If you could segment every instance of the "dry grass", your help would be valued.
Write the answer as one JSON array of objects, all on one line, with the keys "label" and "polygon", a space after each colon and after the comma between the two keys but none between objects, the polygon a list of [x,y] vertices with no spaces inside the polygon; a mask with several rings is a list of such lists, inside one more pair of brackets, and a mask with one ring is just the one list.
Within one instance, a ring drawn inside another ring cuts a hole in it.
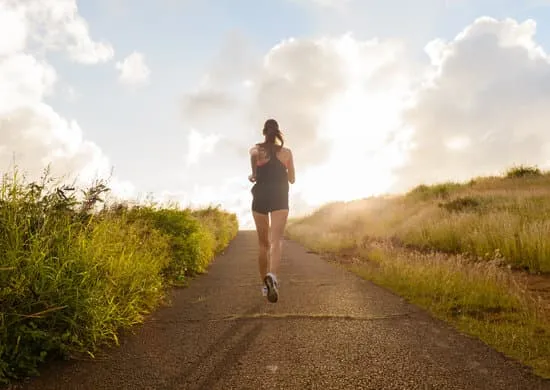
[{"label": "dry grass", "polygon": [[[403,196],[371,199],[327,205],[306,218],[295,220],[289,224],[294,233],[304,229],[308,232],[315,231],[318,236],[316,245],[329,246],[328,241],[335,241],[344,246],[360,241],[366,236],[396,239],[405,245],[420,249],[432,249],[449,253],[468,254],[478,258],[493,258],[497,252],[501,260],[514,268],[524,269],[534,273],[550,272],[550,241],[548,237],[550,226],[550,174],[542,174],[536,177],[504,178],[480,178],[465,184],[450,183],[432,186],[420,186]],[[326,239],[337,235],[338,240]]]},{"label": "dry grass", "polygon": [[287,233],[290,237],[319,252],[338,256],[351,255],[363,261],[348,262],[347,267],[378,284],[385,286],[451,323],[464,332],[478,337],[496,349],[532,367],[541,375],[550,377],[550,322],[548,318],[548,305],[538,299],[529,288],[529,279],[526,274],[518,275],[517,269],[538,273],[550,272],[550,217],[550,175],[526,168],[512,170],[504,177],[479,178],[463,184],[448,183],[432,186],[420,186],[402,196],[368,199],[327,205],[309,216],[289,223]]}]

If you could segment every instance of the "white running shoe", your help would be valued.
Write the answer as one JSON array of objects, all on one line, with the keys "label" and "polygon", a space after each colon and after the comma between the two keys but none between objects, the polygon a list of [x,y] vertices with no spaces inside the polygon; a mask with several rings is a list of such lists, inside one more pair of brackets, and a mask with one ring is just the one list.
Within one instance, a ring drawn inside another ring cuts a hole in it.
[{"label": "white running shoe", "polygon": [[264,282],[267,289],[267,297],[268,301],[272,303],[276,303],[278,300],[278,284],[275,275],[268,273],[264,279]]}]

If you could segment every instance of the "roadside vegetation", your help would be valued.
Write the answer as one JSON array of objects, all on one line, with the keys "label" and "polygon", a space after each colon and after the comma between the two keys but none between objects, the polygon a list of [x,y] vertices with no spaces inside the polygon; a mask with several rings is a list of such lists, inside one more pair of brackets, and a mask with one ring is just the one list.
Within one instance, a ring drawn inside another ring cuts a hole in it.
[{"label": "roadside vegetation", "polygon": [[191,276],[204,272],[216,254],[224,250],[237,233],[238,225],[236,215],[213,207],[196,210],[154,205],[135,206],[125,203],[103,202],[110,189],[101,181],[85,189],[71,188],[49,177],[47,173],[40,182],[28,182],[16,173],[3,176],[0,183],[0,383],[39,373],[40,365],[48,359],[68,358],[83,354],[91,356],[101,347],[118,343],[119,331],[139,323],[162,302],[169,287],[185,284]]},{"label": "roadside vegetation", "polygon": [[462,331],[479,338],[496,349],[534,368],[539,375],[550,377],[550,186],[550,174],[535,167],[518,166],[510,169],[502,176],[477,178],[465,183],[444,183],[430,186],[421,185],[406,194],[327,204],[312,214],[289,222],[287,235],[310,249],[325,255],[364,277],[395,292],[453,324]]}]

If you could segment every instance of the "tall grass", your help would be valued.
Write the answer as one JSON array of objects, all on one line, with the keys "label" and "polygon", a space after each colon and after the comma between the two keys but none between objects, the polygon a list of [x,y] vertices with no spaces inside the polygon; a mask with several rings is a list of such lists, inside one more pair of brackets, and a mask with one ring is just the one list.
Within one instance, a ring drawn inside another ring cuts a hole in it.
[{"label": "tall grass", "polygon": [[195,210],[155,207],[132,207],[122,204],[100,207],[108,189],[104,183],[98,183],[83,191],[57,184],[46,176],[39,182],[28,183],[16,174],[4,176],[0,185],[0,383],[24,376],[37,374],[41,363],[48,359],[66,357],[81,353],[92,355],[103,345],[116,343],[119,330],[141,322],[144,316],[158,305],[169,285],[205,270],[214,255],[225,248],[238,229],[236,216],[218,209]]},{"label": "tall grass", "polygon": [[465,184],[447,183],[430,186],[421,185],[402,196],[375,199],[328,205],[320,209],[306,218],[297,220],[290,224],[294,230],[300,230],[303,223],[308,229],[317,226],[327,227],[318,233],[322,236],[331,232],[346,237],[346,242],[354,242],[368,236],[396,239],[405,245],[419,249],[434,250],[457,254],[468,254],[478,259],[492,258],[495,253],[499,253],[502,261],[514,268],[527,270],[534,273],[550,271],[550,241],[547,236],[550,229],[550,174],[542,173],[535,168],[519,167],[510,169],[504,177],[477,178]]},{"label": "tall grass", "polygon": [[550,272],[550,175],[535,168],[521,166],[512,168],[501,177],[476,178],[466,183],[444,183],[431,186],[422,185],[403,195],[332,203],[303,218],[296,218],[287,225],[287,236],[318,252],[334,255],[345,265],[360,275],[392,290],[455,325],[460,329],[483,340],[497,349],[535,368],[539,374],[550,377],[550,320],[547,310],[513,274],[513,267],[535,272]]}]

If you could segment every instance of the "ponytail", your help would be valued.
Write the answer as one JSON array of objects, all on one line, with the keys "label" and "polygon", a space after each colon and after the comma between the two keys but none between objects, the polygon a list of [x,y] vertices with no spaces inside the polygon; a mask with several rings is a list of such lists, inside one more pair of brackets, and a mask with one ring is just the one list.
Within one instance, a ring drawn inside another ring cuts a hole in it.
[{"label": "ponytail", "polygon": [[[283,148],[284,142],[283,136],[279,128],[277,121],[273,119],[269,119],[264,123],[263,133],[265,137],[265,142],[261,145],[266,149],[267,149],[270,157],[274,156],[277,151]],[[279,140],[279,145],[276,144],[276,140]]]}]

